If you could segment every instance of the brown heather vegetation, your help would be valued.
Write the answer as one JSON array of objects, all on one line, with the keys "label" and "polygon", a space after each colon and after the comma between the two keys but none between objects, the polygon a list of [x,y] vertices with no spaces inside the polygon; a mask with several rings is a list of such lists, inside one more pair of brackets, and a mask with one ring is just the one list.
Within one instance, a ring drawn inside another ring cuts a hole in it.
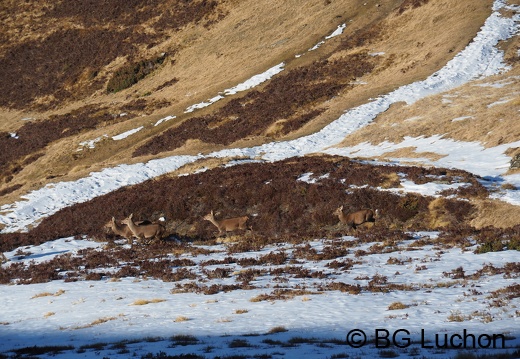
[{"label": "brown heather vegetation", "polygon": [[308,66],[298,68],[275,77],[261,90],[253,90],[241,98],[233,99],[223,107],[212,114],[201,117],[195,117],[183,122],[180,126],[171,128],[152,139],[135,151],[133,155],[138,156],[173,150],[182,146],[188,139],[197,139],[210,144],[228,145],[234,142],[248,137],[261,135],[278,121],[283,121],[275,135],[284,135],[299,128],[322,112],[320,109],[312,109],[311,105],[325,102],[351,86],[352,79],[360,77],[373,70],[375,59],[364,53],[351,55],[335,61],[325,60],[316,61]]},{"label": "brown heather vegetation", "polygon": [[[148,156],[178,149],[193,139],[210,148],[256,137],[260,142],[318,128],[350,106],[411,81],[423,78],[439,68],[471,39],[478,27],[476,23],[487,16],[486,5],[466,0],[457,11],[469,10],[474,23],[465,23],[456,14],[457,34],[452,41],[429,42],[431,29],[445,24],[452,16],[439,8],[460,4],[422,0],[395,0],[379,4],[359,2],[353,16],[329,0],[314,6],[327,14],[289,24],[286,18],[270,18],[270,25],[288,24],[269,36],[278,41],[268,45],[263,38],[247,39],[249,55],[262,63],[252,67],[250,57],[238,57],[236,47],[213,42],[215,34],[203,37],[228,16],[235,16],[224,32],[233,34],[222,42],[246,44],[239,39],[250,26],[257,34],[261,28],[251,13],[227,13],[246,2],[231,0],[171,0],[123,1],[81,0],[77,1],[3,2],[0,6],[0,17],[6,30],[0,33],[0,75],[4,84],[0,96],[0,107],[35,111],[29,116],[41,119],[21,123],[15,118],[0,135],[0,197],[18,191],[24,184],[16,181],[18,173],[70,138],[72,144],[77,136],[108,127],[117,132],[119,123],[147,113],[146,124],[159,117],[157,109],[175,104],[175,111],[237,83],[271,64],[286,61],[286,70],[258,88],[225,99],[209,109],[183,116],[134,142],[95,157],[66,153],[57,160],[77,166],[83,156],[85,168],[116,156],[118,161],[128,161],[129,156]],[[340,157],[318,156],[214,169],[184,177],[165,176],[60,210],[26,233],[0,234],[0,252],[69,236],[85,236],[109,242],[104,251],[82,250],[77,256],[63,255],[41,264],[12,263],[0,269],[0,283],[38,283],[59,279],[70,281],[130,277],[156,278],[173,283],[187,279],[198,282],[175,284],[173,291],[191,291],[207,294],[255,287],[255,279],[267,274],[276,276],[277,290],[254,300],[283,300],[315,292],[305,288],[283,288],[289,277],[327,279],[327,272],[308,269],[301,265],[307,261],[329,261],[325,268],[331,271],[348,271],[367,254],[397,252],[399,243],[409,238],[405,230],[441,230],[440,239],[419,239],[406,249],[412,251],[425,245],[467,248],[477,241],[477,253],[519,248],[520,227],[476,229],[468,225],[478,210],[471,200],[487,200],[487,192],[475,177],[463,171],[417,167],[370,165]],[[145,250],[118,246],[102,227],[113,215],[120,220],[132,212],[136,219],[155,219],[166,216],[169,238],[147,246]],[[190,243],[216,244],[214,226],[201,218],[212,209],[219,218],[249,215],[254,232],[236,234],[226,246],[227,258],[220,260],[208,260],[196,266],[195,261],[171,257],[184,252],[207,254],[212,251]],[[439,181],[445,183],[463,182],[471,185],[443,192],[442,199],[376,190],[399,187],[399,173],[418,184]],[[373,226],[359,226],[355,240],[343,241],[340,236],[355,233],[340,225],[332,211],[343,204],[346,212],[366,208],[380,209],[381,215]],[[415,289],[391,283],[386,277],[375,275],[364,285],[330,281],[317,289],[357,294],[363,291],[380,292]],[[490,265],[475,273],[466,273],[461,266],[444,275],[456,281],[495,273],[517,279],[520,268],[512,262],[500,269]],[[297,60],[288,60],[320,38],[321,31],[349,21],[345,33],[310,55]],[[293,243],[294,251],[277,250],[256,258],[235,254],[259,250],[273,243]],[[206,43],[201,62],[214,73],[203,72],[182,52]],[[318,251],[307,244],[308,239],[329,238],[331,243]],[[312,29],[313,38],[302,42],[297,38],[319,21],[320,30]],[[309,171],[317,178],[328,173],[314,184],[296,180]],[[509,45],[508,58],[511,63],[519,60],[514,42]],[[231,284],[199,284],[214,280],[236,280]],[[229,272],[228,263],[243,267],[238,274]],[[390,257],[388,264],[401,265],[407,261]],[[510,287],[507,296],[518,295],[518,287]],[[370,56],[371,51],[388,52],[388,56]],[[360,243],[372,243],[368,248],[353,250]],[[407,47],[400,43],[405,27]],[[199,71],[212,80],[196,79]],[[245,69],[237,78],[234,73],[239,66]],[[7,129],[16,127],[16,140]],[[222,64],[230,62],[235,67],[231,71]],[[147,95],[160,90],[164,97]],[[425,9],[435,9],[440,14],[430,14]],[[16,256],[30,256],[20,249]],[[281,13],[288,8],[277,4]],[[429,30],[416,30],[424,24]],[[131,85],[132,90],[117,92]],[[364,136],[363,142],[376,137]]]},{"label": "brown heather vegetation", "polygon": [[404,13],[407,9],[420,7],[421,6],[429,2],[429,0],[406,0],[402,2],[397,11],[400,14]]},{"label": "brown heather vegetation", "polygon": [[[6,132],[0,132],[0,181],[10,182],[14,176],[26,166],[43,156],[45,147],[52,142],[100,127],[103,127],[133,118],[136,114],[146,110],[151,105],[143,100],[135,100],[120,107],[116,113],[114,108],[110,109],[106,107],[101,108],[94,105],[87,106],[63,115],[54,115],[45,120],[32,120],[25,123],[16,133],[16,139]],[[17,187],[11,185],[10,190],[4,190],[6,194],[22,186]],[[127,113],[124,117],[117,116],[121,113]]]},{"label": "brown heather vegetation", "polygon": [[[254,164],[218,168],[189,176],[167,177],[153,180],[131,187],[123,188],[85,203],[70,206],[43,220],[38,226],[27,233],[12,233],[0,234],[0,244],[3,251],[24,245],[40,243],[57,238],[78,235],[86,235],[98,238],[105,238],[104,225],[113,215],[120,220],[132,212],[136,220],[149,219],[154,220],[163,215],[167,218],[166,228],[170,235],[195,240],[214,238],[215,231],[211,223],[201,220],[212,208],[224,217],[249,215],[254,237],[280,240],[293,237],[314,238],[321,236],[334,236],[345,233],[346,229],[335,226],[338,221],[331,213],[340,205],[344,205],[346,211],[364,208],[377,208],[381,211],[380,228],[389,236],[388,230],[412,227],[416,230],[429,229],[429,204],[433,199],[414,194],[401,195],[376,190],[387,178],[389,173],[404,173],[413,181],[461,180],[471,183],[474,196],[484,196],[481,186],[470,174],[463,171],[396,166],[370,165],[340,157],[316,157],[294,158],[274,163]],[[463,224],[471,218],[473,207],[469,202],[446,198],[443,213],[452,225]],[[328,174],[328,178],[321,179],[316,183],[309,183],[297,180],[302,174],[310,171],[317,177]],[[365,234],[361,231],[360,238],[377,236],[377,232],[369,231]],[[357,186],[367,185],[370,187],[350,188],[351,184]]]},{"label": "brown heather vegetation", "polygon": [[[197,153],[232,144],[256,144],[284,137],[291,137],[315,131],[346,109],[405,83],[426,77],[453,56],[447,49],[461,49],[471,39],[488,12],[488,0],[478,4],[465,0],[446,11],[445,0],[439,4],[421,0],[395,0],[383,2],[352,0],[345,1],[277,2],[254,3],[249,0],[173,0],[121,1],[81,0],[73,2],[44,0],[20,3],[10,0],[0,4],[0,17],[5,30],[0,35],[0,75],[4,81],[0,95],[0,192],[2,204],[17,200],[21,195],[55,180],[58,176],[64,180],[75,179],[106,166],[137,161],[136,156],[156,157],[165,155],[165,151]],[[250,77],[281,61],[287,64],[283,72],[261,86],[227,98],[209,108],[190,114],[180,114],[184,109]],[[129,129],[128,119],[134,126],[144,125],[146,130],[133,137],[134,141],[101,141],[91,150],[75,153],[76,143]],[[295,59],[342,23],[348,24],[342,35],[330,40],[318,49]],[[431,27],[453,28],[457,35],[446,40],[444,35],[434,41],[430,35]],[[176,115],[177,119],[155,128],[149,126],[166,115]],[[409,63],[422,65],[407,70],[405,76],[398,70]],[[467,16],[462,20],[450,13],[463,10]],[[434,24],[424,20],[432,18],[431,11],[439,12]],[[138,101],[142,109],[126,110]],[[130,113],[122,118],[110,117],[122,112]],[[37,118],[30,125],[21,118]],[[389,55],[370,56],[375,50]],[[427,26],[423,32],[414,23]],[[16,131],[17,140],[9,136]]]},{"label": "brown heather vegetation", "polygon": [[[170,34],[189,24],[203,23],[208,26],[224,16],[217,1],[152,0],[144,2],[136,0],[117,0],[113,1],[93,0],[77,0],[79,1],[43,2],[39,5],[28,2],[23,4],[6,2],[0,6],[2,21],[5,25],[5,33],[0,38],[0,75],[3,91],[0,92],[0,106],[23,108],[30,106],[50,107],[71,99],[80,99],[101,88],[107,79],[105,68],[118,57],[129,58],[138,57],[143,48],[151,48],[165,39]],[[10,18],[14,19],[20,16],[33,19],[26,28],[24,22],[6,21]],[[26,37],[13,37],[23,29]]]},{"label": "brown heather vegetation", "polygon": [[[104,232],[103,226],[111,216],[122,218],[131,211],[135,217],[154,219],[162,215],[166,216],[170,238],[148,245],[145,251],[138,247],[128,248],[110,244],[104,251],[82,250],[76,258],[68,254],[40,264],[14,263],[0,270],[0,283],[8,283],[15,279],[19,283],[35,283],[61,279],[69,281],[130,277],[149,277],[171,282],[201,278],[207,280],[235,277],[236,284],[209,285],[179,284],[174,291],[193,291],[208,294],[238,289],[253,289],[252,280],[267,273],[282,279],[287,276],[298,278],[327,278],[327,273],[303,268],[300,264],[310,261],[330,260],[326,267],[336,271],[348,271],[363,255],[399,251],[397,244],[410,238],[403,230],[407,228],[429,230],[429,203],[436,199],[413,194],[399,195],[372,189],[385,181],[392,170],[417,180],[463,180],[472,183],[474,196],[482,196],[482,190],[472,176],[464,172],[410,167],[371,166],[371,177],[366,176],[367,164],[340,157],[315,156],[304,158],[294,158],[274,163],[250,164],[210,170],[189,176],[165,177],[127,188],[66,208],[47,218],[27,233],[0,234],[0,250],[5,251],[26,245],[37,244],[57,238],[86,235],[110,242],[113,236]],[[467,238],[472,237],[481,245],[478,251],[499,250],[517,245],[520,232],[520,226],[506,230],[487,228],[479,230],[466,226],[474,210],[467,200],[445,199],[445,215],[452,220],[436,241],[438,245],[467,247]],[[168,257],[172,253],[194,252],[208,254],[208,250],[191,246],[190,242],[213,244],[215,233],[213,226],[202,218],[211,207],[228,216],[248,214],[252,220],[253,233],[237,234],[235,242],[228,244],[228,256],[220,260],[205,260],[198,266],[190,259]],[[372,227],[356,229],[356,240],[343,241],[337,237],[353,232],[338,223],[332,212],[340,203],[352,209],[367,207],[379,208],[382,215]],[[377,274],[363,287],[335,283],[325,286],[321,290],[339,290],[353,293],[365,291],[411,290],[388,282]],[[257,258],[235,258],[233,254],[260,250],[267,245],[282,242],[294,243],[294,251],[290,254],[282,250],[270,252]],[[331,243],[318,251],[307,245],[307,239],[331,238]],[[305,172],[312,172],[316,178],[328,174],[314,184],[296,180]],[[362,253],[353,253],[350,249],[364,243],[375,243]],[[244,269],[235,275],[226,268],[226,264],[237,264]],[[510,267],[495,270],[503,274],[519,271]],[[351,188],[367,183],[370,187]],[[461,278],[454,272],[447,277]],[[254,266],[267,266],[266,269],[250,268]],[[17,255],[24,256],[31,254],[20,251]],[[416,241],[414,246],[429,244]],[[344,257],[355,254],[357,259]],[[482,274],[489,273],[489,267]]]}]

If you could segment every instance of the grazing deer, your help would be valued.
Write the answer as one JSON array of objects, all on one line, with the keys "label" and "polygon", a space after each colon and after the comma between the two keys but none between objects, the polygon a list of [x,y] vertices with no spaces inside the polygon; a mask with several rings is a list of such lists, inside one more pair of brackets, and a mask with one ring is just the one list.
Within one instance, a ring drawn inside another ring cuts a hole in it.
[{"label": "grazing deer", "polygon": [[218,228],[220,237],[224,232],[227,236],[227,232],[231,232],[239,229],[241,230],[246,229],[246,221],[248,220],[248,216],[237,217],[233,218],[225,219],[217,221],[214,216],[213,209],[210,213],[203,217],[204,220],[208,220]]},{"label": "grazing deer", "polygon": [[376,209],[375,212],[370,209],[366,209],[357,211],[346,215],[343,212],[343,205],[334,211],[332,215],[337,215],[341,223],[346,224],[351,228],[356,229],[356,226],[362,224],[366,222],[375,222],[375,218],[377,218],[380,211]]},{"label": "grazing deer", "polygon": [[120,222],[126,225],[130,229],[134,236],[138,238],[140,241],[144,241],[146,239],[150,239],[145,244],[151,243],[149,242],[154,239],[159,240],[161,239],[165,231],[165,229],[163,225],[159,223],[142,224],[138,225],[132,220],[133,214],[129,214],[131,215]]}]

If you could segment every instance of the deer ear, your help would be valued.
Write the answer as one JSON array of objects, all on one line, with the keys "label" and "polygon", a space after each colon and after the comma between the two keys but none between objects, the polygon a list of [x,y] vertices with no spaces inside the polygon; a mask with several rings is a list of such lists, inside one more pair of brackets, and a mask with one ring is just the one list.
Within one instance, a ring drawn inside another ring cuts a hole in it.
[{"label": "deer ear", "polygon": [[343,209],[343,205],[339,207],[340,211],[344,210]]}]

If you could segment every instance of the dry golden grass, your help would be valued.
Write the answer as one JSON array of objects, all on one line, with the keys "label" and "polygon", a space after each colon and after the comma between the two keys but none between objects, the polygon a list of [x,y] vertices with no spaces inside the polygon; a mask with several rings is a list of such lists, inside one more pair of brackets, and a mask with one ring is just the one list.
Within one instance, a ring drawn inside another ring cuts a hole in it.
[{"label": "dry golden grass", "polygon": [[190,320],[190,318],[185,316],[177,316],[174,320],[174,322],[185,322]]},{"label": "dry golden grass", "polygon": [[97,325],[103,324],[110,321],[116,320],[121,317],[124,317],[124,314],[119,314],[118,317],[103,317],[95,320],[88,324],[80,326],[75,326],[70,329],[76,330],[81,329],[90,328]]},{"label": "dry golden grass", "polygon": [[405,309],[409,307],[409,305],[407,305],[401,302],[394,302],[389,305],[387,310],[400,310]]},{"label": "dry golden grass", "polygon": [[493,226],[499,228],[506,228],[514,226],[518,224],[518,218],[520,218],[520,207],[498,200],[477,200],[472,202],[477,206],[477,213],[474,219],[471,221],[471,225],[477,228],[482,228],[488,226]]},{"label": "dry golden grass", "polygon": [[[429,137],[435,135],[441,135],[445,138],[461,141],[474,142],[479,142],[485,147],[491,147],[517,141],[520,136],[520,125],[517,120],[520,107],[519,95],[520,77],[520,68],[515,68],[505,74],[479,81],[473,82],[448,92],[425,98],[411,105],[397,104],[392,106],[389,110],[377,117],[374,125],[365,127],[345,139],[341,146],[350,146],[364,142],[368,139],[373,145],[386,141],[399,144],[406,136],[414,138],[420,136]],[[384,158],[401,157],[407,158],[424,157],[433,160],[439,159],[443,154],[434,154],[414,153],[413,149],[407,149],[400,153],[388,152],[380,157]]]},{"label": "dry golden grass", "polygon": [[447,321],[450,322],[462,322],[470,318],[466,318],[461,312],[457,310],[458,311],[454,311],[447,317]]},{"label": "dry golden grass", "polygon": [[40,298],[43,297],[53,296],[53,294],[49,292],[44,292],[36,294],[30,299]]},{"label": "dry golden grass", "polygon": [[431,228],[439,228],[447,226],[452,222],[447,210],[445,209],[446,205],[446,201],[444,197],[439,197],[429,203],[428,207],[429,211],[429,220]]},{"label": "dry golden grass", "polygon": [[270,334],[274,334],[278,333],[287,332],[288,330],[283,326],[277,326],[272,328],[266,333]]},{"label": "dry golden grass", "polygon": [[159,303],[167,301],[165,300],[167,299],[156,298],[154,299],[149,300],[145,299],[138,299],[134,301],[131,305],[145,305],[155,303]]},{"label": "dry golden grass", "polygon": [[34,295],[31,299],[39,298],[43,297],[54,296],[56,297],[61,295],[65,293],[65,291],[61,289],[54,293],[46,292],[42,292]]}]

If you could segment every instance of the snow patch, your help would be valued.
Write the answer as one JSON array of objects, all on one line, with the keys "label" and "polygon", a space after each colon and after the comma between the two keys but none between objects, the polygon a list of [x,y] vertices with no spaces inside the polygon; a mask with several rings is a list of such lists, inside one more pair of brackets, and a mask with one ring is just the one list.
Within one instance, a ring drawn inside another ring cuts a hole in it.
[{"label": "snow patch", "polygon": [[127,131],[118,135],[112,137],[112,139],[116,141],[125,139],[126,138],[140,131],[144,128],[144,126],[140,126],[140,127]]}]

